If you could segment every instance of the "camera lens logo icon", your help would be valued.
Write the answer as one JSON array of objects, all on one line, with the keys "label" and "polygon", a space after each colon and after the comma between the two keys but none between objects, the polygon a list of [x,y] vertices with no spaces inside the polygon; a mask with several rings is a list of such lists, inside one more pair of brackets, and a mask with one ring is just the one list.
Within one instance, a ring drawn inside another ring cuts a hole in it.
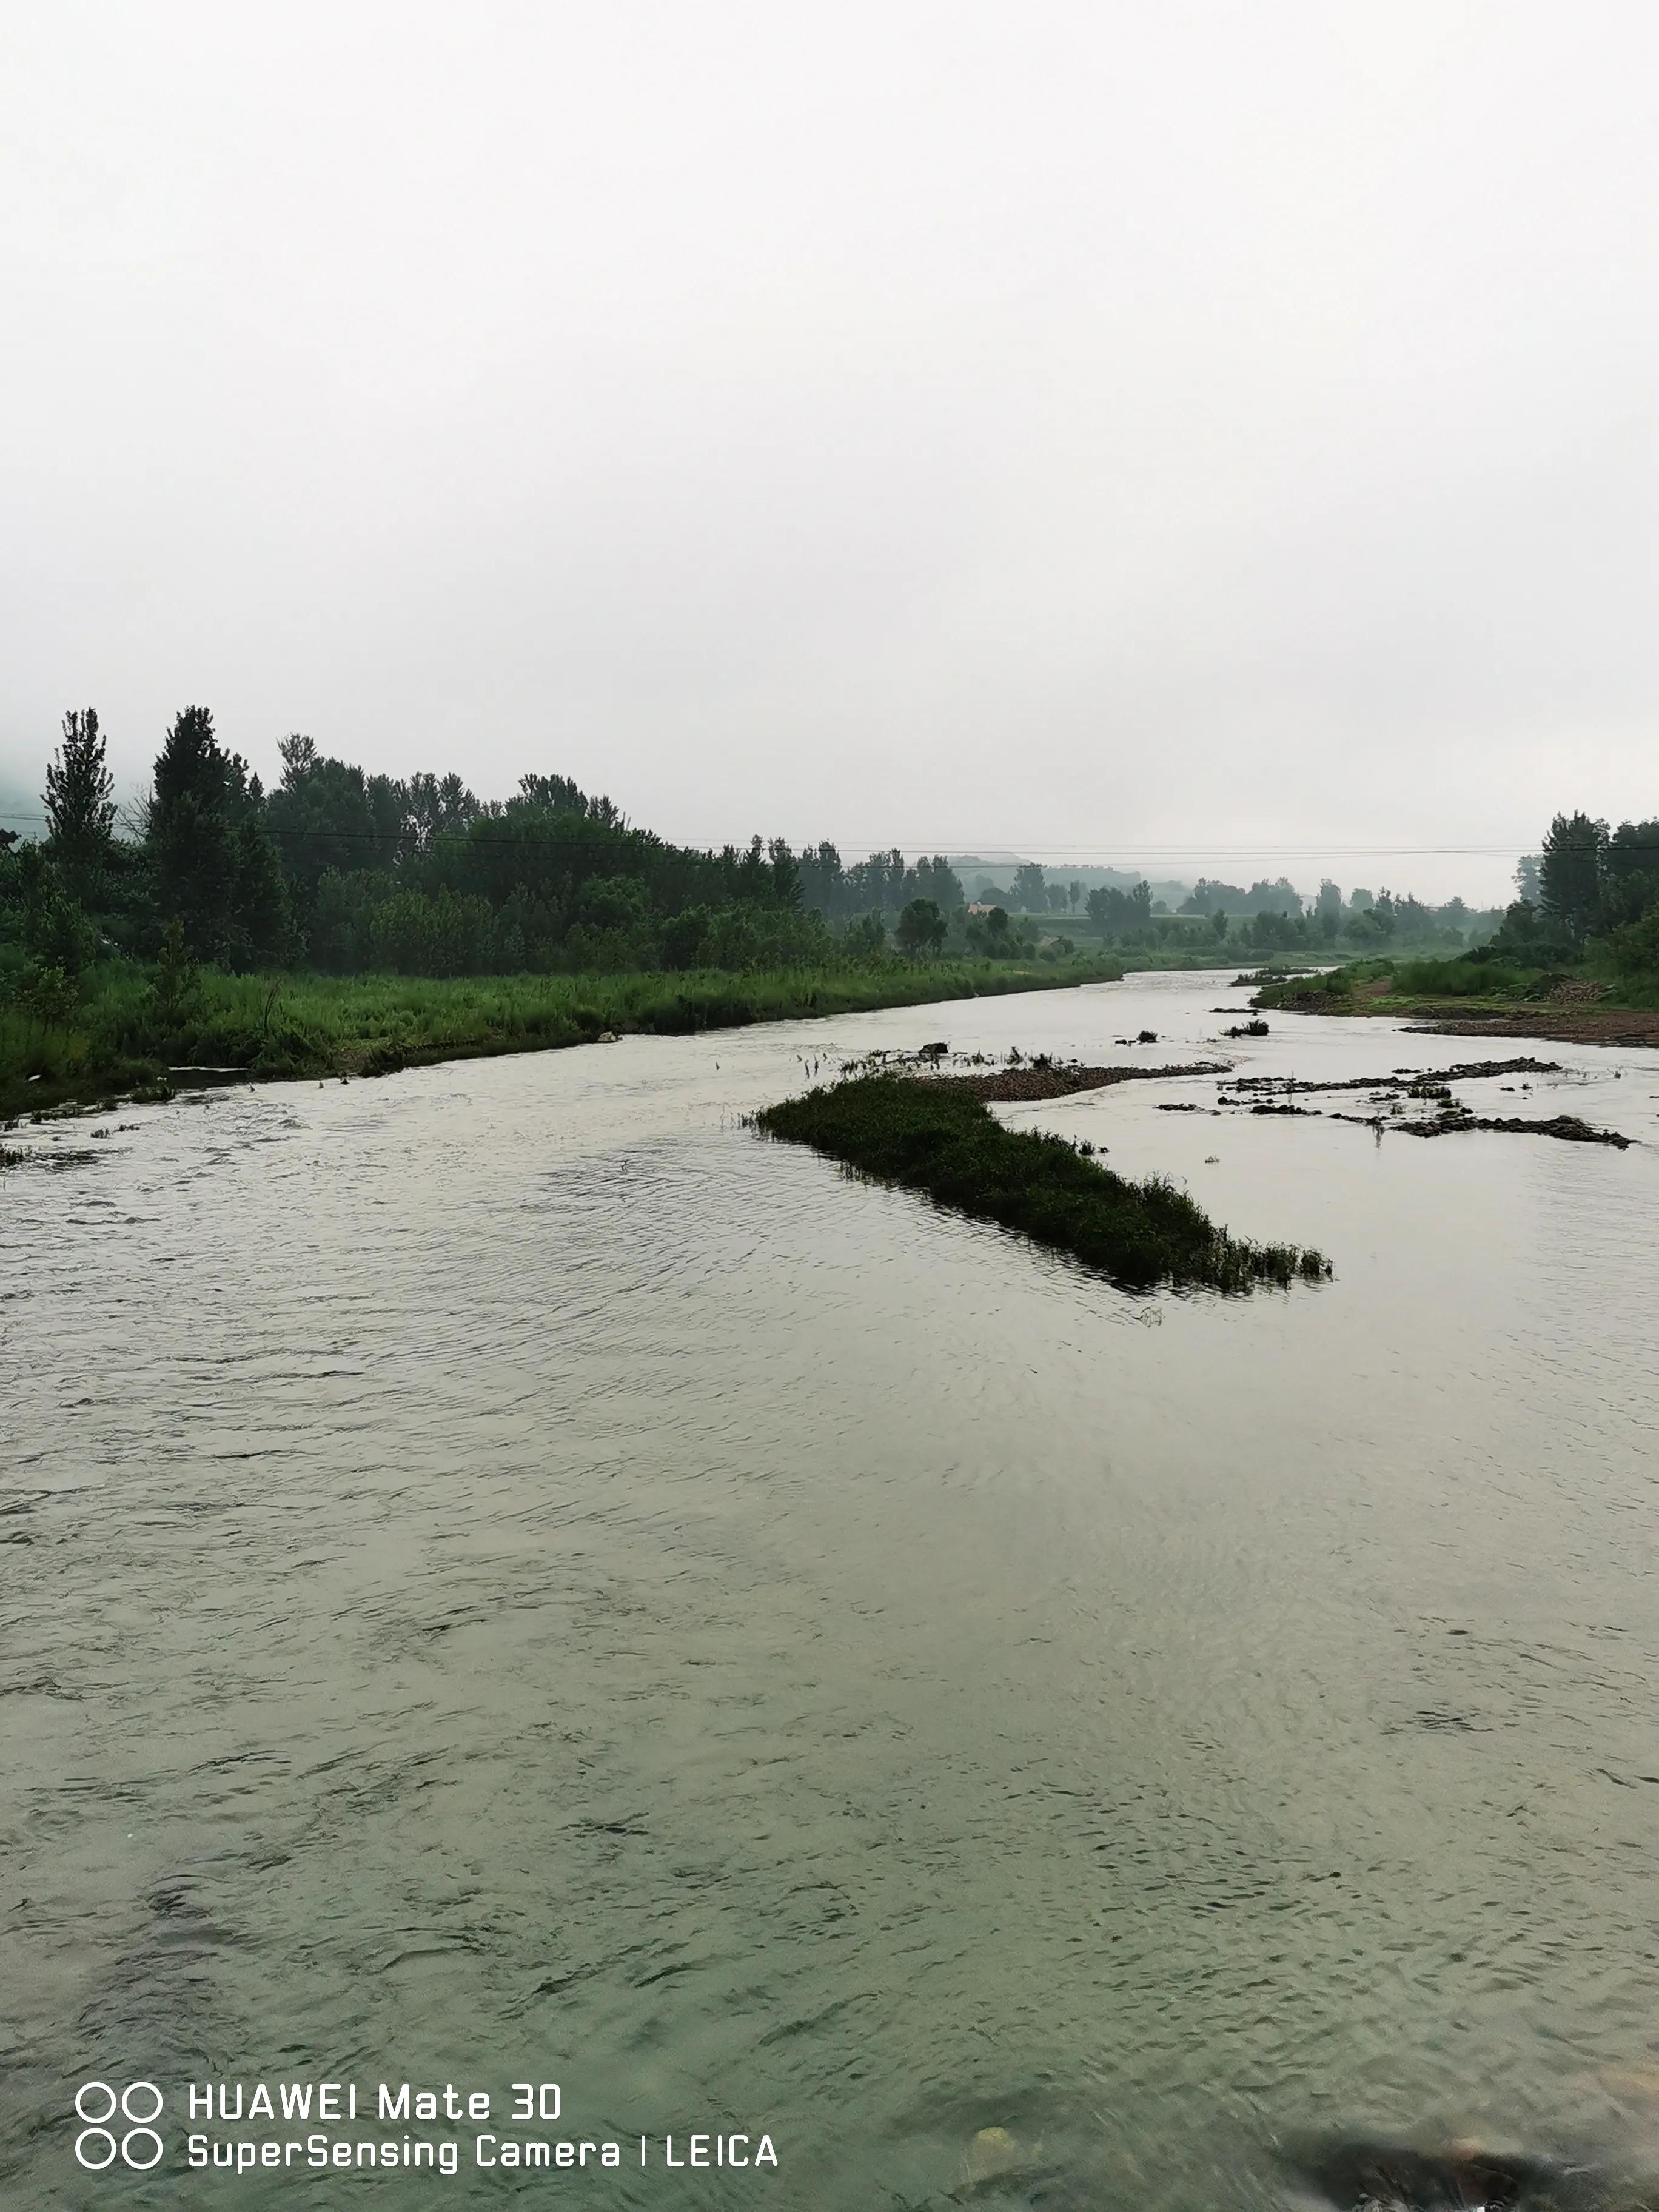
[{"label": "camera lens logo icon", "polygon": [[[108,2083],[95,2081],[83,2083],[76,2093],[74,2109],[84,2125],[75,2142],[75,2155],[82,2166],[95,2172],[107,2170],[119,2157],[128,2167],[143,2171],[157,2166],[164,2154],[163,2140],[151,2124],[160,2116],[165,2100],[156,2085],[143,2081],[130,2084],[119,2094]],[[118,2113],[127,2124],[118,2131],[112,2124]]]}]

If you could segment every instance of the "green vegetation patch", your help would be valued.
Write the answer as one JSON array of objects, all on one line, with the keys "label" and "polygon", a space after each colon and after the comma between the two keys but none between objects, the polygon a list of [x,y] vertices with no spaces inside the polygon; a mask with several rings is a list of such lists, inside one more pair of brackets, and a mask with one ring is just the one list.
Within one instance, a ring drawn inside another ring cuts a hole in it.
[{"label": "green vegetation patch", "polygon": [[1160,1177],[1137,1183],[1120,1176],[1060,1137],[1008,1129],[980,1102],[916,1079],[878,1075],[818,1089],[760,1112],[755,1124],[769,1136],[809,1146],[878,1181],[923,1192],[942,1206],[999,1224],[1099,1269],[1124,1288],[1146,1291],[1163,1283],[1239,1293],[1258,1284],[1326,1279],[1332,1269],[1322,1254],[1286,1245],[1256,1245],[1232,1237],[1212,1223],[1190,1196]]},{"label": "green vegetation patch", "polygon": [[112,961],[86,973],[76,1007],[47,1019],[0,1000],[0,1120],[74,1101],[90,1103],[208,1075],[258,1079],[390,1074],[422,1063],[586,1044],[606,1034],[684,1035],[772,1020],[836,1016],[891,1006],[1079,985],[1121,977],[1121,963],[1103,957],[1027,964],[1007,961],[908,962],[890,957],[771,971],[477,977],[228,975],[165,953],[154,973]]}]

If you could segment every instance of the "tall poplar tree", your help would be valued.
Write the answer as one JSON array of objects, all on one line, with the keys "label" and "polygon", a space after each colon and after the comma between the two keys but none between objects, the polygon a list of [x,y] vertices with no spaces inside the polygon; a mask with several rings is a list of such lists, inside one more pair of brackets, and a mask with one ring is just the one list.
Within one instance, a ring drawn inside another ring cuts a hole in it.
[{"label": "tall poplar tree", "polygon": [[216,739],[210,710],[191,705],[179,713],[156,761],[147,841],[155,872],[158,904],[164,917],[180,921],[187,951],[198,960],[217,958],[234,919],[239,871],[236,835],[230,808],[233,778],[230,763]]},{"label": "tall poplar tree", "polygon": [[115,812],[112,777],[108,769],[96,709],[66,712],[63,722],[63,737],[55,758],[46,768],[45,805],[50,824],[49,842],[54,857],[78,865],[94,865],[109,856]]},{"label": "tall poplar tree", "polygon": [[1540,871],[1540,902],[1547,915],[1557,922],[1574,943],[1581,945],[1599,921],[1601,894],[1601,872],[1608,840],[1607,825],[1579,811],[1570,817],[1557,815],[1545,839]]}]

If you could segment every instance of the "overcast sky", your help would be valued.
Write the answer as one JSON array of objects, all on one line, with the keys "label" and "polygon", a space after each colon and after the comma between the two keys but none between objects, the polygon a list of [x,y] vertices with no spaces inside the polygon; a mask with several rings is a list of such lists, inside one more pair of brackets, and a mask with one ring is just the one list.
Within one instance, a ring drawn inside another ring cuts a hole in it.
[{"label": "overcast sky", "polygon": [[6,4],[1,70],[0,789],[34,791],[66,706],[96,705],[124,784],[142,781],[173,711],[199,701],[268,779],[289,730],[374,769],[458,769],[486,796],[536,767],[609,791],[635,819],[697,842],[748,834],[1136,860],[1497,896],[1510,860],[1415,848],[1530,847],[1557,806],[1659,812],[1656,410],[1659,408],[1659,12],[1649,0],[902,0],[230,6]]}]

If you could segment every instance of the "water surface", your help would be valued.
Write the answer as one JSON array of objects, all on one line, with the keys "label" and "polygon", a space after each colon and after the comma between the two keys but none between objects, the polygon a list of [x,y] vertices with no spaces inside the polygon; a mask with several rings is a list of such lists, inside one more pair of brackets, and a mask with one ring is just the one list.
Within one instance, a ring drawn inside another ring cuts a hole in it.
[{"label": "water surface", "polygon": [[[1004,2125],[1040,2160],[998,2200],[1187,2208],[1267,2201],[1272,2142],[1304,2125],[1563,2142],[1644,2124],[1607,2077],[1659,2051],[1655,1426],[1659,1062],[1639,1053],[1407,1036],[1390,1023],[1271,1018],[1271,1036],[1223,1048],[1240,1072],[1341,1076],[1531,1051],[1569,1066],[1524,1098],[1469,1085],[1477,1111],[1576,1112],[1644,1139],[1627,1152],[1492,1133],[1419,1142],[1334,1122],[1159,1113],[1214,1081],[1144,1084],[1006,1115],[1093,1140],[1124,1171],[1174,1173],[1237,1232],[1323,1248],[1336,1280],[1247,1298],[1124,1295],[1074,1266],[753,1135],[739,1117],[801,1083],[807,1064],[927,1041],[1152,1063],[1200,1056],[1247,996],[1212,975],[415,1070],[377,1083],[263,1086],[31,1134],[70,1163],[3,1183],[4,1564],[5,2108],[0,2166],[18,2203],[425,2202],[424,2176],[95,2181],[74,2169],[66,2096],[82,2078],[560,2081],[572,2134],[769,2129],[781,2175],[526,2180],[620,2203],[944,2204],[976,2129]],[[497,2202],[514,2184],[464,2166],[447,2202]]]}]

